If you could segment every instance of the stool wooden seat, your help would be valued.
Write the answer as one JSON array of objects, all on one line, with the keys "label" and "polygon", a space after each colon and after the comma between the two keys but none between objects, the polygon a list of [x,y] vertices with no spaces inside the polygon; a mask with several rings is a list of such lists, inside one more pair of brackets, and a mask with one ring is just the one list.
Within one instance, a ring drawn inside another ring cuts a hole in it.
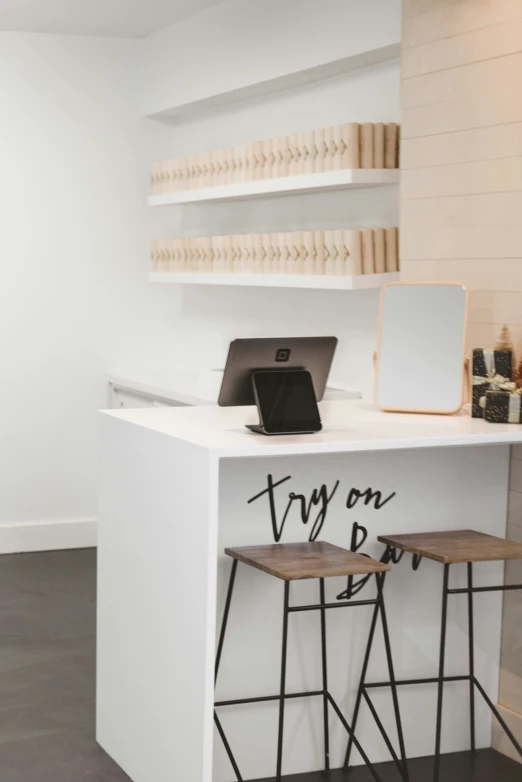
[{"label": "stool wooden seat", "polygon": [[225,554],[243,563],[263,571],[284,581],[325,578],[337,576],[351,576],[381,573],[390,569],[388,565],[370,558],[325,542],[314,542],[265,545],[225,549]]},{"label": "stool wooden seat", "polygon": [[472,530],[457,530],[455,531],[379,536],[378,540],[390,547],[408,552],[418,556],[436,561],[445,564],[450,564],[495,561],[501,561],[511,559],[522,559],[522,545],[505,539],[485,534]]}]

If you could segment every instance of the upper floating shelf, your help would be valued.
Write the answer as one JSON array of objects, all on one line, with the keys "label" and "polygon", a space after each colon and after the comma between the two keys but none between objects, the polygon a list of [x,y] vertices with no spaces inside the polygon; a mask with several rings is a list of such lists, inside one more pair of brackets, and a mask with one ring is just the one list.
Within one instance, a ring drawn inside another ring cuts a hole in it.
[{"label": "upper floating shelf", "polygon": [[150,196],[148,200],[149,206],[161,206],[201,202],[216,202],[230,200],[240,200],[283,195],[356,188],[373,187],[398,184],[400,176],[399,169],[343,169],[331,171],[272,179],[250,181]]},{"label": "upper floating shelf", "polygon": [[194,285],[208,285],[254,287],[287,288],[334,290],[363,290],[383,287],[386,283],[398,281],[400,277],[399,273],[391,273],[348,276],[283,274],[247,274],[235,273],[197,272],[193,273],[187,272],[156,272],[148,274],[150,282]]},{"label": "upper floating shelf", "polygon": [[401,56],[401,43],[395,43],[308,68],[286,74],[270,79],[253,83],[240,88],[205,96],[195,100],[177,104],[158,112],[148,113],[149,118],[171,123],[206,113],[219,111],[222,107],[289,89],[315,83],[344,73],[394,60]]}]

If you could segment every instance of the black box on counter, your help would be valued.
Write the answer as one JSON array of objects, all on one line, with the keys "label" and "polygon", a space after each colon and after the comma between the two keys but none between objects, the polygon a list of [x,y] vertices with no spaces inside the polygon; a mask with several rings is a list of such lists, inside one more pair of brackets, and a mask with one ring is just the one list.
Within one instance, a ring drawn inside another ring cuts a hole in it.
[{"label": "black box on counter", "polygon": [[485,395],[485,406],[483,410],[485,420],[492,423],[512,423],[517,424],[522,423],[522,396],[517,393],[510,393],[506,391],[494,391],[488,390]]},{"label": "black box on counter", "polygon": [[507,380],[511,380],[512,367],[512,350],[490,350],[477,348],[473,350],[472,365],[472,417],[479,418],[485,418],[484,409],[480,404],[480,399],[485,396],[487,391],[491,388],[491,382],[495,376],[501,376]]}]

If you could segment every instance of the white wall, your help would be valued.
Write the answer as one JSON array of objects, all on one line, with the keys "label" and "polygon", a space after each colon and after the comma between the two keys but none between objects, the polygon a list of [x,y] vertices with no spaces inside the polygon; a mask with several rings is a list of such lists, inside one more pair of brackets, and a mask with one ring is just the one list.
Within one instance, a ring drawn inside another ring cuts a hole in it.
[{"label": "white wall", "polygon": [[[191,368],[222,366],[229,340],[239,335],[336,333],[341,339],[335,374],[370,390],[378,295],[373,291],[353,294],[284,290],[185,289],[147,284],[149,241],[153,236],[395,223],[397,219],[395,189],[215,205],[148,210],[145,203],[153,160],[347,120],[398,120],[399,65],[388,64],[245,104],[175,127],[142,118],[146,108],[139,89],[159,40],[185,65],[155,72],[156,85],[148,84],[149,108],[159,108],[157,87],[168,101],[179,87],[194,94],[251,79],[281,74],[285,69],[312,66],[328,56],[340,57],[398,39],[399,3],[372,0],[363,16],[357,2],[318,2],[230,0],[145,42],[0,32],[0,101],[3,122],[0,150],[1,263],[0,350],[4,369],[0,389],[2,448],[0,452],[0,550],[19,547],[20,537],[7,541],[4,525],[14,525],[23,536],[23,524],[96,518],[97,410],[107,404],[107,369],[147,359]],[[218,49],[215,59],[209,55],[209,35]],[[40,548],[58,544],[44,535]],[[179,47],[171,48],[172,35],[179,37]],[[378,5],[381,23],[374,25]]]},{"label": "white wall", "polygon": [[228,92],[271,79],[397,43],[401,40],[401,0],[255,0],[227,0],[148,37],[142,44],[143,75],[142,94],[142,111],[147,115],[163,111],[177,104],[190,103],[220,92]]},{"label": "white wall", "polygon": [[[0,179],[0,262],[2,266],[0,293],[0,353],[3,367],[0,388],[1,423],[0,476],[0,525],[24,522],[66,520],[96,517],[97,449],[97,410],[107,405],[106,373],[112,355],[118,355],[134,330],[151,336],[159,322],[165,291],[149,289],[146,282],[147,263],[141,234],[145,215],[137,159],[141,130],[136,103],[136,42],[27,34],[1,33],[0,38],[0,104],[1,108]],[[0,548],[5,539],[0,529]]]}]

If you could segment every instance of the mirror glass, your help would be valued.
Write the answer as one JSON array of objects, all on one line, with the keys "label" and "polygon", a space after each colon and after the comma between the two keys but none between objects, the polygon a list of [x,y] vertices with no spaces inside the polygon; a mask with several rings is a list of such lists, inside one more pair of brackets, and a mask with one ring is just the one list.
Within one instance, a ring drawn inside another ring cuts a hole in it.
[{"label": "mirror glass", "polygon": [[376,405],[386,410],[416,412],[455,413],[462,407],[464,388],[464,372],[463,368],[467,309],[467,290],[459,283],[419,284],[397,283],[386,286],[382,291],[375,399]]}]

